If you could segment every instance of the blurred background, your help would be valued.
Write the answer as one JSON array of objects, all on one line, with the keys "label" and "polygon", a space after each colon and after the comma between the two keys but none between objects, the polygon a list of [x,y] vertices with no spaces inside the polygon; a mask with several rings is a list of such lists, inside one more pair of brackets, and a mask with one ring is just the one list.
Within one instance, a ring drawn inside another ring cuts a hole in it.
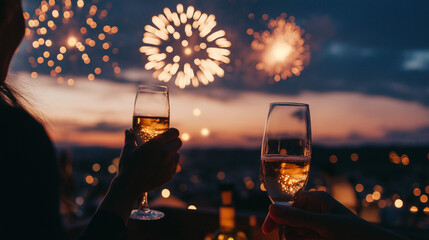
[{"label": "blurred background", "polygon": [[177,175],[163,188],[150,193],[150,205],[188,209],[216,209],[220,202],[218,184],[234,183],[236,210],[261,216],[265,214],[270,203],[265,193],[260,189],[259,170],[260,147],[269,102],[304,102],[310,104],[313,141],[311,172],[307,190],[328,191],[338,200],[365,219],[385,225],[429,229],[429,120],[429,32],[425,30],[429,21],[427,1],[319,1],[242,0],[190,1],[84,0],[28,1],[23,3],[27,25],[26,37],[13,61],[11,79],[35,103],[58,150],[64,185],[62,211],[69,221],[90,216],[99,204],[116,172],[125,129],[131,128],[133,104],[137,86],[142,83],[164,84],[170,87],[171,126],[178,128],[184,143]]}]

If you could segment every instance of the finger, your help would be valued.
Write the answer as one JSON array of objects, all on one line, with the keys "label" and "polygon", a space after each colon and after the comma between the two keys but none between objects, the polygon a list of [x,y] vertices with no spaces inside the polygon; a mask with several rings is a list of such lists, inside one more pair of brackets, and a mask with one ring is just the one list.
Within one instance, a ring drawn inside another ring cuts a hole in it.
[{"label": "finger", "polygon": [[177,167],[180,157],[181,156],[177,153],[175,153],[175,154],[169,157],[165,158],[161,165],[160,166],[163,170],[164,168],[163,174],[165,174],[167,176],[173,176],[176,172]]},{"label": "finger", "polygon": [[181,155],[177,154],[173,157],[173,162],[171,170],[171,174],[172,176],[176,173],[177,169],[178,161],[179,163],[180,156]]},{"label": "finger", "polygon": [[130,130],[126,130],[125,133],[125,141],[123,151],[127,152],[127,153],[132,151],[136,146],[135,137],[132,131]]},{"label": "finger", "polygon": [[[125,158],[123,157],[127,158],[128,155],[134,150],[136,146],[134,134],[129,130],[126,130],[125,133],[125,141],[121,154],[121,159]],[[122,165],[122,163],[119,164]]]},{"label": "finger", "polygon": [[173,158],[173,164],[169,164],[171,165],[165,168],[168,169],[163,175],[162,180],[162,185],[163,185],[169,182],[172,178],[176,172],[177,168],[177,164],[179,160],[180,157],[179,154],[175,154],[177,155]]},{"label": "finger", "polygon": [[319,232],[319,231],[324,229],[325,222],[330,220],[326,216],[321,218],[321,214],[317,214],[304,211],[296,208],[284,206],[275,205],[271,205],[269,209],[270,218],[278,224],[291,226],[296,227],[301,227],[315,230]]},{"label": "finger", "polygon": [[306,206],[307,206],[307,202],[308,198],[311,198],[311,192],[301,192],[303,193],[299,194],[297,198],[294,202],[292,206],[296,208],[302,209],[303,208]]},{"label": "finger", "polygon": [[310,229],[304,228],[294,228],[294,232],[299,236],[301,236],[300,240],[301,239],[320,239],[320,234],[319,234],[315,231]]},{"label": "finger", "polygon": [[171,141],[179,137],[179,133],[180,134],[178,130],[174,128],[170,128],[170,129],[163,133],[164,134],[159,135],[150,141],[157,141],[161,143],[166,143]]},{"label": "finger", "polygon": [[175,165],[177,166],[178,162],[179,164],[180,158],[180,154],[176,154],[174,158],[173,157]]},{"label": "finger", "polygon": [[314,191],[310,192],[302,192],[299,196],[295,202],[293,206],[297,208],[305,209],[307,211],[319,213],[336,213],[340,214],[355,215],[352,212],[340,203],[335,200],[331,195],[326,192],[320,191]]},{"label": "finger", "polygon": [[166,148],[167,152],[170,152],[174,153],[176,152],[180,149],[182,145],[182,141],[178,138],[177,138],[165,145],[165,150]]},{"label": "finger", "polygon": [[277,228],[279,227],[279,225],[271,219],[269,214],[267,214],[267,215],[264,222],[262,226],[262,232],[265,234],[267,234],[273,231]]},{"label": "finger", "polygon": [[307,240],[307,238],[304,238],[303,235],[299,234],[299,232],[295,230],[296,229],[290,227],[286,227],[285,234],[287,240],[298,240],[305,239]]}]

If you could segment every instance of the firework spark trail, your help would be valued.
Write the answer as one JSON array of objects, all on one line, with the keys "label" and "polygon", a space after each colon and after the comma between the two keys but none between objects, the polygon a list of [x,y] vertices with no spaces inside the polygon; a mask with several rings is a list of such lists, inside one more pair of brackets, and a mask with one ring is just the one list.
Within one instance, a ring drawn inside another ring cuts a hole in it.
[{"label": "firework spark trail", "polygon": [[256,70],[263,70],[273,77],[276,82],[294,75],[299,76],[310,59],[310,55],[309,46],[305,44],[305,40],[302,36],[305,31],[295,24],[293,16],[286,20],[286,14],[282,14],[281,16],[275,19],[271,19],[268,24],[269,29],[261,33],[250,33],[255,37],[250,47],[259,53],[260,58],[259,62],[256,66]]},{"label": "firework spark trail", "polygon": [[168,8],[164,8],[163,13],[153,17],[152,22],[154,26],[150,25],[146,25],[142,41],[145,44],[140,48],[140,52],[145,54],[147,58],[146,70],[154,69],[153,77],[161,81],[168,82],[176,75],[175,84],[182,89],[191,84],[195,87],[198,87],[200,82],[204,85],[214,81],[214,75],[220,77],[224,77],[224,70],[219,66],[223,63],[228,64],[231,60],[227,57],[231,54],[228,49],[232,44],[225,38],[226,32],[222,30],[213,31],[217,24],[214,15],[209,15],[198,10],[191,6],[185,9],[181,3],[176,6],[177,12],[173,12]]},{"label": "firework spark trail", "polygon": [[[83,69],[91,69],[88,73],[88,80],[94,80],[96,76],[101,74],[105,67],[109,65],[111,66],[115,74],[119,74],[121,70],[117,62],[111,62],[111,58],[110,54],[118,54],[119,50],[112,47],[112,43],[109,40],[110,36],[115,35],[118,31],[118,27],[100,24],[108,16],[108,9],[98,9],[98,0],[87,1],[79,0],[43,0],[38,8],[34,11],[34,17],[31,17],[29,13],[25,12],[24,17],[27,21],[26,38],[32,40],[32,56],[28,60],[31,65],[35,70],[31,75],[35,79],[38,75],[36,69],[42,69],[46,64],[50,71],[51,77],[57,77],[57,81],[61,83],[65,82],[63,76],[70,74],[73,66],[81,73]],[[73,79],[68,79],[67,83],[71,86],[75,83]]]}]

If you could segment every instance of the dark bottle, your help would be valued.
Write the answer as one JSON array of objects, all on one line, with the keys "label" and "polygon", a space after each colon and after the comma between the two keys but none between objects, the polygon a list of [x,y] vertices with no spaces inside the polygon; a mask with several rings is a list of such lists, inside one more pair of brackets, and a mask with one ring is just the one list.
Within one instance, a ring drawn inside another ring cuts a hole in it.
[{"label": "dark bottle", "polygon": [[245,233],[241,231],[236,228],[235,215],[235,209],[233,205],[233,185],[227,184],[222,184],[221,187],[221,194],[222,204],[219,209],[219,223],[220,227],[215,233],[213,240],[247,240]]}]

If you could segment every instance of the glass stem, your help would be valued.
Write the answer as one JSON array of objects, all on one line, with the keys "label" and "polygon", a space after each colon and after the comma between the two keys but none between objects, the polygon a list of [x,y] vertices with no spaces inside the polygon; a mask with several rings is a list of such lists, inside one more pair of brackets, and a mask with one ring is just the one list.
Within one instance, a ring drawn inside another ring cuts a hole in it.
[{"label": "glass stem", "polygon": [[286,240],[286,225],[281,225],[279,228],[278,234],[279,236],[279,240]]},{"label": "glass stem", "polygon": [[139,208],[141,210],[147,209],[149,208],[148,205],[148,194],[146,191],[142,197],[142,201]]}]

